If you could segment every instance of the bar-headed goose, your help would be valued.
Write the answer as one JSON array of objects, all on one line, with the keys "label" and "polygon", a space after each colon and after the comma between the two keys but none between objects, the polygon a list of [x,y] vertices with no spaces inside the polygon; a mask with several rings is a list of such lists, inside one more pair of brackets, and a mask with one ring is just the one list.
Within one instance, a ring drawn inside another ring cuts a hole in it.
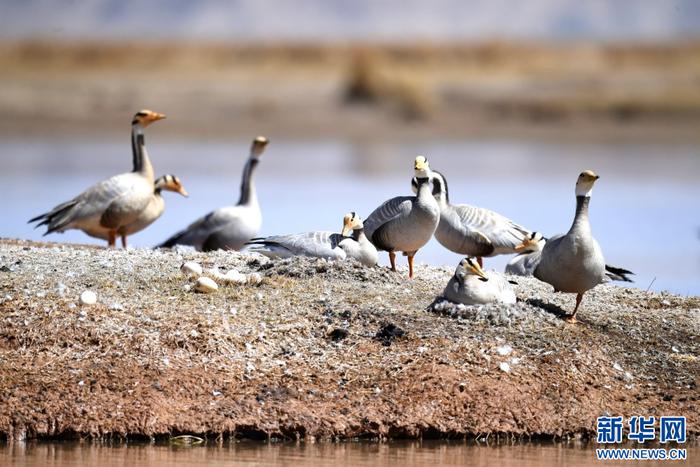
[{"label": "bar-headed goose", "polygon": [[511,304],[516,303],[516,295],[511,285],[505,277],[493,271],[486,274],[481,268],[476,260],[468,257],[462,260],[457,267],[453,276],[448,283],[443,293],[444,297],[453,302],[468,305],[495,303]]},{"label": "bar-headed goose", "polygon": [[[127,236],[134,234],[148,227],[154,222],[163,214],[165,207],[165,203],[162,194],[162,190],[176,192],[187,198],[188,194],[182,185],[178,177],[174,175],[165,175],[157,178],[154,184],[155,188],[150,201],[146,208],[142,211],[134,222],[118,229],[117,233],[122,239],[122,244],[126,248],[126,240]],[[97,226],[85,232],[91,237],[109,240],[109,229]]]},{"label": "bar-headed goose", "polygon": [[[522,242],[524,243],[515,248],[521,252],[510,260],[506,267],[505,273],[514,275],[527,276],[532,276],[536,267],[539,264],[541,252],[547,240],[538,232],[534,232]],[[634,275],[634,273],[626,269],[605,264],[605,270],[606,278],[615,281],[634,282],[628,275]]]},{"label": "bar-headed goose", "polygon": [[245,243],[257,235],[262,223],[262,216],[258,202],[254,181],[254,172],[269,141],[265,137],[259,136],[253,140],[249,157],[243,169],[240,191],[240,197],[237,205],[223,207],[216,210],[195,221],[185,229],[175,234],[158,247],[172,247],[178,244],[194,246],[197,250],[208,251],[221,249],[230,250],[240,250]]},{"label": "bar-headed goose", "polygon": [[567,316],[567,321],[575,323],[578,309],[585,292],[606,281],[606,267],[604,257],[599,245],[592,235],[588,214],[588,208],[593,187],[599,176],[590,170],[586,170],[580,174],[577,180],[575,189],[576,199],[576,210],[573,222],[567,234],[554,236],[547,241],[541,252],[539,263],[532,274],[537,278],[552,285],[556,292],[576,293],[576,304],[572,314]]},{"label": "bar-headed goose", "polygon": [[178,177],[171,174],[167,174],[156,179],[154,192],[148,205],[140,214],[136,221],[120,229],[119,232],[123,239],[127,236],[138,232],[145,229],[158,219],[163,213],[165,209],[165,202],[162,196],[162,191],[169,191],[178,193],[184,197],[188,197],[188,194]]},{"label": "bar-headed goose", "polygon": [[507,274],[523,276],[532,276],[535,268],[539,262],[542,249],[546,243],[546,239],[538,232],[533,232],[524,239],[522,243],[513,249],[520,252],[510,260],[506,266],[505,273]]},{"label": "bar-headed goose", "polygon": [[352,258],[369,267],[376,265],[378,258],[377,250],[369,241],[365,235],[363,223],[361,219],[354,211],[345,215],[343,221],[343,226],[341,234],[325,231],[316,231],[296,234],[272,236],[254,239],[247,243],[247,251],[260,253],[271,258],[286,258],[294,256],[306,256],[322,258],[330,260],[343,260],[347,258]]},{"label": "bar-headed goose", "polygon": [[401,251],[408,257],[409,273],[409,278],[413,278],[413,259],[416,252],[428,242],[434,233],[440,218],[440,212],[437,202],[431,193],[429,180],[431,172],[427,159],[422,156],[417,156],[414,162],[414,175],[416,180],[417,196],[402,196],[393,198],[385,202],[373,211],[367,218],[365,222],[365,231],[368,237],[378,250],[388,251],[392,270],[396,272],[395,259],[395,251]]},{"label": "bar-headed goose", "polygon": [[[435,232],[435,236],[439,243],[449,250],[456,253],[477,258],[478,264],[483,265],[482,258],[505,254],[517,253],[516,248],[530,233],[527,229],[515,223],[509,219],[491,210],[465,204],[454,205],[450,203],[448,187],[445,176],[437,171],[432,171],[433,194],[440,207],[440,222]],[[412,182],[412,189],[416,192],[416,178]]]},{"label": "bar-headed goose", "polygon": [[[82,230],[89,235],[101,238],[101,233],[106,230],[109,246],[114,246],[119,230],[136,221],[149,204],[154,192],[154,178],[153,169],[145,145],[144,129],[153,122],[163,119],[165,115],[148,110],[142,110],[135,114],[132,121],[132,137],[133,171],[114,176],[91,187],[73,199],[58,205],[48,212],[33,218],[29,222],[41,221],[36,226],[47,225],[47,230],[44,235],[55,232],[63,232],[70,229]],[[126,236],[121,241],[126,248]]]}]

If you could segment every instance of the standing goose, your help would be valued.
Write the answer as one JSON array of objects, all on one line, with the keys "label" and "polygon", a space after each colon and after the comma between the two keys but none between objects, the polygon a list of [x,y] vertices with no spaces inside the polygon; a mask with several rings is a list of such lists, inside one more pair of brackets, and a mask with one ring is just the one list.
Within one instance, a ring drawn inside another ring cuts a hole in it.
[{"label": "standing goose", "polygon": [[453,276],[448,283],[443,293],[444,297],[453,302],[468,305],[484,304],[497,302],[507,304],[516,304],[516,295],[511,285],[506,278],[494,271],[486,275],[477,262],[471,258],[467,257],[460,262]]},{"label": "standing goose", "polygon": [[249,157],[243,169],[240,191],[240,197],[237,205],[223,207],[213,211],[192,223],[185,229],[175,234],[158,247],[172,247],[178,244],[194,246],[197,250],[208,251],[220,249],[231,250],[240,250],[246,242],[257,235],[262,223],[262,216],[258,202],[254,181],[254,172],[269,141],[265,137],[259,136],[253,140]]},{"label": "standing goose", "polygon": [[534,276],[540,280],[551,284],[557,292],[576,293],[576,304],[572,314],[567,316],[567,321],[576,323],[576,315],[584,293],[606,280],[606,265],[600,246],[592,236],[588,213],[588,208],[593,187],[599,176],[590,170],[586,170],[580,174],[576,183],[576,210],[573,222],[568,232],[564,235],[558,235],[549,239],[543,247],[539,263],[534,271]]},{"label": "standing goose", "polygon": [[264,238],[256,238],[247,243],[248,251],[260,253],[271,258],[286,258],[294,256],[306,256],[322,258],[330,260],[343,260],[347,258],[352,258],[357,260],[365,266],[370,267],[376,265],[378,258],[377,250],[366,237],[362,220],[354,211],[345,215],[343,221],[343,228],[341,234],[325,231],[317,231],[287,235],[272,236]]},{"label": "standing goose", "polygon": [[[116,233],[122,237],[122,243],[126,248],[126,237],[145,229],[158,219],[164,213],[165,205],[162,195],[162,190],[176,192],[187,198],[188,194],[182,185],[178,177],[174,175],[165,175],[157,178],[154,184],[155,188],[147,207],[141,211],[136,219],[130,224],[120,227]],[[109,229],[99,226],[97,226],[85,232],[91,237],[109,240]]]},{"label": "standing goose", "polygon": [[[133,168],[132,172],[116,175],[93,186],[71,200],[58,205],[48,212],[33,218],[29,222],[41,221],[36,226],[47,225],[47,230],[44,235],[55,232],[63,232],[70,229],[79,229],[91,236],[101,238],[105,230],[110,248],[115,246],[117,235],[122,228],[136,221],[143,210],[148,206],[154,192],[154,178],[153,169],[145,147],[144,129],[153,122],[163,119],[165,115],[147,110],[141,110],[135,114],[132,123],[132,138]],[[122,236],[122,244],[126,248],[126,236]]]},{"label": "standing goose", "polygon": [[[433,194],[440,207],[440,222],[435,232],[435,236],[439,243],[449,250],[456,253],[477,258],[478,264],[483,265],[482,257],[489,257],[504,254],[511,254],[517,252],[516,247],[530,234],[528,230],[505,217],[491,210],[465,204],[454,205],[450,204],[447,182],[444,176],[439,172],[432,170]],[[412,182],[412,189],[416,192],[416,178]]]},{"label": "standing goose", "polygon": [[413,259],[416,252],[428,242],[434,233],[440,218],[440,210],[436,200],[431,194],[429,181],[431,172],[427,159],[422,156],[417,156],[414,162],[414,172],[416,183],[416,196],[403,196],[393,198],[385,202],[373,211],[365,221],[365,231],[367,236],[377,249],[387,251],[390,259],[392,271],[396,271],[395,260],[395,251],[401,251],[408,257],[409,273],[409,278],[413,278]]},{"label": "standing goose", "polygon": [[[541,252],[547,240],[538,232],[534,232],[519,246],[515,248],[521,252],[510,260],[506,267],[505,273],[514,275],[527,276],[532,276],[540,260]],[[606,278],[610,280],[629,282],[634,282],[628,275],[635,275],[631,271],[621,268],[612,266],[605,264],[605,270]]]}]

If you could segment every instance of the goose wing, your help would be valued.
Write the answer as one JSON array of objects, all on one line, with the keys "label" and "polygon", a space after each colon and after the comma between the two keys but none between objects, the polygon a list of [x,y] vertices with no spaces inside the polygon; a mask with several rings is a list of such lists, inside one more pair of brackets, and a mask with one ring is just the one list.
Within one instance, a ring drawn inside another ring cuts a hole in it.
[{"label": "goose wing", "polygon": [[115,200],[130,194],[138,182],[134,173],[125,173],[107,179],[92,186],[71,200],[58,205],[48,212],[32,218],[29,222],[41,221],[37,226],[47,225],[45,235],[54,232],[60,232],[75,227],[79,228],[86,224],[99,224],[101,217]]},{"label": "goose wing", "polygon": [[176,233],[158,246],[169,248],[177,244],[194,246],[200,249],[209,236],[224,227],[229,223],[236,220],[238,217],[236,207],[224,207],[211,212],[193,222],[186,228]]},{"label": "goose wing", "polygon": [[414,196],[402,196],[393,198],[388,200],[378,207],[368,216],[364,222],[364,228],[366,236],[374,243],[374,234],[379,228],[396,218],[408,215],[412,208],[415,198]]},{"label": "goose wing", "polygon": [[458,218],[465,231],[464,233],[473,240],[476,244],[493,245],[494,253],[507,252],[512,252],[516,246],[520,244],[526,236],[531,232],[507,218],[491,210],[463,204],[452,206],[452,211]]},{"label": "goose wing", "polygon": [[248,251],[258,252],[270,257],[279,258],[284,258],[294,256],[307,256],[331,259],[344,259],[346,255],[342,248],[338,248],[340,242],[347,238],[337,233],[325,231],[316,231],[296,234],[272,236],[263,238],[256,238],[245,244],[248,245]]}]

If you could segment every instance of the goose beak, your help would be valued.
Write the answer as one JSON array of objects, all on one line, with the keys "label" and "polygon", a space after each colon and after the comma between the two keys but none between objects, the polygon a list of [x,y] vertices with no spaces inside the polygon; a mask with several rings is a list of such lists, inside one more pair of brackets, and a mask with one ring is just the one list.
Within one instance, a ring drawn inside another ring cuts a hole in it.
[{"label": "goose beak", "polygon": [[155,121],[161,120],[166,118],[166,115],[164,114],[155,112],[152,116],[152,120]]},{"label": "goose beak", "polygon": [[415,158],[414,169],[417,171],[424,171],[428,169],[429,167],[428,163],[426,158],[422,156],[419,156]]},{"label": "goose beak", "polygon": [[514,250],[517,251],[521,251],[526,249],[531,246],[532,241],[528,238],[526,238],[518,245],[514,247]]},{"label": "goose beak", "polygon": [[474,263],[470,265],[470,268],[474,274],[488,281],[488,277],[481,268],[478,264],[478,263],[474,262]]},{"label": "goose beak", "polygon": [[186,191],[184,187],[180,186],[178,190],[177,189],[177,193],[181,194],[184,197],[188,197],[189,195],[187,191]]}]

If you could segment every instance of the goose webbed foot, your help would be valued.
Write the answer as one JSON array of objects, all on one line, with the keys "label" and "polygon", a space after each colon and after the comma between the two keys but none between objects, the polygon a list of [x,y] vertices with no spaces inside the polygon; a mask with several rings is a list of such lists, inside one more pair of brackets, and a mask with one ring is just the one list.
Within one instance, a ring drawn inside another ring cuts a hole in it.
[{"label": "goose webbed foot", "polygon": [[566,322],[573,324],[577,323],[576,314],[581,303],[583,297],[583,293],[578,293],[576,297],[576,304],[573,313],[570,315],[568,315],[564,318]]}]

